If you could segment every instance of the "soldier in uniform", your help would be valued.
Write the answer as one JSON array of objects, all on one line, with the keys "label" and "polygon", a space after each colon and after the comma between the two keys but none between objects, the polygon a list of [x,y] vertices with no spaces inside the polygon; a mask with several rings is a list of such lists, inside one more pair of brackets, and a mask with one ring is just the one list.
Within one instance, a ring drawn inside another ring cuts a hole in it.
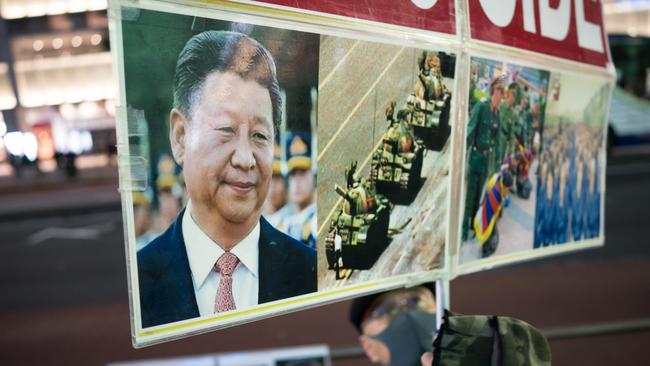
[{"label": "soldier in uniform", "polygon": [[182,190],[178,176],[176,172],[177,167],[175,162],[168,154],[163,154],[160,158],[158,164],[158,176],[156,180],[156,190],[158,202],[158,222],[156,225],[156,231],[161,232],[165,230],[176,218],[181,207]]},{"label": "soldier in uniform", "polygon": [[530,133],[528,142],[527,142],[536,155],[541,151],[541,122],[540,107],[539,102],[534,102],[531,106],[532,125]]},{"label": "soldier in uniform", "polygon": [[473,218],[479,206],[482,189],[488,175],[488,165],[495,141],[496,134],[498,130],[500,122],[499,107],[504,91],[504,85],[502,79],[497,77],[491,82],[490,89],[490,99],[478,102],[472,111],[468,125],[467,134],[468,166],[466,204],[463,223],[462,234],[463,240],[467,240],[469,228]]},{"label": "soldier in uniform", "polygon": [[152,219],[150,206],[151,202],[150,192],[134,191],[132,196],[133,202],[134,225],[135,229],[136,245],[136,250],[139,250],[143,248],[159,234],[151,230],[152,226]]},{"label": "soldier in uniform", "polygon": [[493,173],[499,170],[506,157],[511,155],[514,151],[514,132],[518,117],[515,110],[515,103],[519,86],[515,83],[511,83],[508,87],[505,97],[507,97],[505,101],[501,103],[500,110],[500,118],[499,131],[497,135],[497,143],[495,147],[495,161],[493,167],[494,171],[489,173]]},{"label": "soldier in uniform", "polygon": [[521,96],[519,106],[519,122],[515,130],[515,134],[518,139],[525,149],[530,148],[532,129],[533,118],[530,109],[530,96],[526,93]]},{"label": "soldier in uniform", "polygon": [[544,240],[544,230],[546,218],[543,213],[545,207],[544,203],[546,201],[544,197],[545,193],[545,187],[547,167],[547,154],[545,153],[541,156],[538,170],[536,190],[535,217],[536,217],[534,225],[534,239],[533,248],[537,249],[541,247]]},{"label": "soldier in uniform", "polygon": [[288,181],[289,191],[289,200],[287,212],[292,212],[292,214],[287,216],[278,224],[278,228],[294,238],[315,249],[316,241],[316,212],[314,174],[312,170],[311,141],[311,134],[304,132],[293,132],[288,134],[287,153]]},{"label": "soldier in uniform", "polygon": [[265,204],[264,211],[264,215],[272,225],[276,226],[278,222],[273,221],[279,217],[274,215],[272,215],[285,206],[287,199],[287,188],[286,179],[283,168],[282,149],[279,143],[279,134],[276,133],[274,143],[274,155],[272,165],[272,177],[268,195]]},{"label": "soldier in uniform", "polygon": [[595,206],[596,202],[596,161],[594,151],[592,148],[593,143],[589,140],[587,140],[585,148],[584,168],[585,172],[585,176],[583,177],[584,211],[584,215],[583,235],[585,240],[597,236],[594,232],[594,222],[600,211],[600,208]]},{"label": "soldier in uniform", "polygon": [[585,186],[584,182],[586,179],[584,165],[582,157],[582,150],[579,143],[577,147],[575,186],[575,193],[573,197],[573,203],[571,209],[571,221],[572,237],[573,241],[581,240],[583,236],[584,210],[584,204]]}]

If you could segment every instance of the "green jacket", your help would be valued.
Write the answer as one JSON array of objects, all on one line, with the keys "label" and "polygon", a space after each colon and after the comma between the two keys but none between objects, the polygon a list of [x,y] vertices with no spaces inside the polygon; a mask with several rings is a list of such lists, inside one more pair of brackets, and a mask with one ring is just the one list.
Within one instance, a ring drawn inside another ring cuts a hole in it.
[{"label": "green jacket", "polygon": [[514,109],[510,107],[504,101],[500,107],[501,125],[500,123],[498,143],[500,152],[506,155],[511,155],[514,151],[514,138],[516,125],[518,122],[518,116]]},{"label": "green jacket", "polygon": [[476,103],[471,113],[467,131],[467,146],[468,150],[488,151],[494,146],[496,134],[499,124],[499,114],[491,111],[490,108],[489,102],[483,100],[482,102]]},{"label": "green jacket", "polygon": [[551,355],[550,348],[546,339],[539,330],[524,322],[513,318],[492,316],[467,316],[445,311],[444,321],[434,342],[434,357],[433,366],[473,366],[477,365],[498,366],[551,366]]}]

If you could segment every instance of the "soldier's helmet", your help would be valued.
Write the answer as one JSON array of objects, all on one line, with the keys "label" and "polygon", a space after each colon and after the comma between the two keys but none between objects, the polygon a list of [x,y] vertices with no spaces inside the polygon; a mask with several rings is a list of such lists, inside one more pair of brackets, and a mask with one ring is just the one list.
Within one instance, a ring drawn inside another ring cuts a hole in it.
[{"label": "soldier's helmet", "polygon": [[312,159],[311,136],[308,132],[300,131],[294,131],[287,134],[286,154],[287,160],[287,166],[289,174],[297,170],[312,170]]},{"label": "soldier's helmet", "polygon": [[177,166],[175,162],[172,157],[167,154],[162,154],[158,161],[157,168],[157,172],[156,187],[157,191],[170,191],[176,194],[180,187],[180,183],[179,178],[176,172]]},{"label": "soldier's helmet", "polygon": [[151,203],[151,194],[147,191],[134,191],[132,194],[133,205],[136,206],[149,206]]}]

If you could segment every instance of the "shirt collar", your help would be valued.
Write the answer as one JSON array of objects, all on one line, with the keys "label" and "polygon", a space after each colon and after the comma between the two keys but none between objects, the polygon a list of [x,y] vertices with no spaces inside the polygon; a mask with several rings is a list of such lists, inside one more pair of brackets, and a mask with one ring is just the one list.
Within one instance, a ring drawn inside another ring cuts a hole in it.
[{"label": "shirt collar", "polygon": [[[224,250],[215,242],[207,236],[194,220],[191,215],[191,202],[188,202],[182,218],[182,224],[183,238],[185,242],[187,254],[195,289],[200,288],[208,276],[212,271],[215,263],[224,253]],[[254,228],[243,240],[238,243],[231,249],[231,253],[235,254],[239,259],[241,264],[257,278],[258,276],[258,245],[260,234],[260,223],[258,221]]]}]

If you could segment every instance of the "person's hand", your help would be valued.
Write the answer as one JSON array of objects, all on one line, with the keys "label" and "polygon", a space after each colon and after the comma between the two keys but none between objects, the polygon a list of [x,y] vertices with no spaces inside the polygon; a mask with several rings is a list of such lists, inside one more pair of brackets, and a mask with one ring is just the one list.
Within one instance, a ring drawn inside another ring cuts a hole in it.
[{"label": "person's hand", "polygon": [[431,366],[433,362],[433,353],[431,352],[426,352],[422,354],[421,359],[421,365],[424,366]]}]

